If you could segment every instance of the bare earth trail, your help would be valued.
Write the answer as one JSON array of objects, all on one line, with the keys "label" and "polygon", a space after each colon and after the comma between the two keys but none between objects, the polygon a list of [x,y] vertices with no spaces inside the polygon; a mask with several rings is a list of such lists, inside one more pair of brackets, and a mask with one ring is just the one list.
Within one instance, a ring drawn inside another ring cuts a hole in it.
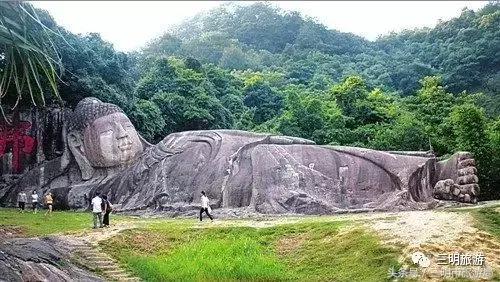
[{"label": "bare earth trail", "polygon": [[75,240],[83,241],[94,246],[97,246],[99,242],[110,238],[125,230],[129,229],[133,229],[138,227],[137,223],[133,221],[119,221],[121,222],[115,223],[108,228],[90,229],[85,231],[81,233],[77,233],[72,235],[67,235],[61,236],[71,240]]}]

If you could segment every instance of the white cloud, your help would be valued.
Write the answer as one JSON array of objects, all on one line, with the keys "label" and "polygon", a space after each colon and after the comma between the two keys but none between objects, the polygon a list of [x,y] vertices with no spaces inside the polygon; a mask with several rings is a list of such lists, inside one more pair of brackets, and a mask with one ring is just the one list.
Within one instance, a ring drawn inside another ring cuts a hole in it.
[{"label": "white cloud", "polygon": [[[202,11],[206,11],[224,3],[219,1],[113,1],[40,1],[42,2],[30,2],[37,7],[45,9],[53,16],[58,24],[75,33],[99,32],[106,41],[112,42],[117,50],[128,51],[140,48],[151,39],[162,34],[169,27]],[[423,26],[434,26],[439,19],[446,20],[459,15],[462,8],[466,7],[476,10],[485,5],[488,1],[426,1],[420,2],[410,1],[406,2],[386,1],[354,1],[350,2],[332,1],[277,1],[272,4],[287,10],[296,10],[305,15],[317,18],[320,22],[331,28],[346,32],[351,32],[373,40],[380,34]]]}]

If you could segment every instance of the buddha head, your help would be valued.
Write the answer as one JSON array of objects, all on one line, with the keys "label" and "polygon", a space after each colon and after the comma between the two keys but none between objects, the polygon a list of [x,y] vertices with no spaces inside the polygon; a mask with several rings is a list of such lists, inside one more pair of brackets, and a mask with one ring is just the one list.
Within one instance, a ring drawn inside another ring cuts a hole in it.
[{"label": "buddha head", "polygon": [[68,125],[67,141],[70,150],[81,170],[83,179],[87,180],[91,178],[95,168],[108,168],[122,166],[130,163],[138,157],[143,151],[143,144],[137,132],[129,119],[119,107],[113,104],[105,103],[95,98],[86,98],[79,102],[73,113]]}]

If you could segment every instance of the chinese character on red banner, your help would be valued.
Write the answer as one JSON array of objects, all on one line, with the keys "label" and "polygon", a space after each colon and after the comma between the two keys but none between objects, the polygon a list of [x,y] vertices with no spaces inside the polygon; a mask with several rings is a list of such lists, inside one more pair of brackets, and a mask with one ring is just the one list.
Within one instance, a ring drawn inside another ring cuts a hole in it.
[{"label": "chinese character on red banner", "polygon": [[4,121],[5,122],[0,123],[0,158],[4,154],[9,143],[12,145],[12,167],[14,173],[19,173],[20,167],[20,161],[22,154],[30,154],[34,151],[35,145],[35,139],[25,133],[31,126],[30,122],[26,121],[19,121],[19,114],[15,113],[13,116],[13,120],[10,124]]}]

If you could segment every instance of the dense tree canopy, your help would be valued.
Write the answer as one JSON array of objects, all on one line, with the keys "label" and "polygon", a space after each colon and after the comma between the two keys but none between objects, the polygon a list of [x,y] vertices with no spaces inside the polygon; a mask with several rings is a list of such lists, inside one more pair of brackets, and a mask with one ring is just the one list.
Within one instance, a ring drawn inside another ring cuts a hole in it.
[{"label": "dense tree canopy", "polygon": [[[70,107],[84,97],[91,96],[120,105],[128,114],[143,136],[151,142],[157,142],[169,133],[186,130],[234,128],[255,131],[265,131],[308,138],[319,144],[334,144],[366,147],[383,150],[432,150],[441,158],[460,150],[472,151],[476,156],[484,199],[500,197],[500,3],[493,2],[476,12],[464,9],[457,18],[438,23],[436,27],[411,30],[385,35],[372,42],[352,34],[329,29],[316,21],[294,12],[283,11],[268,3],[257,3],[246,6],[226,4],[206,13],[197,15],[150,42],[141,51],[125,54],[117,51],[97,34],[75,35],[61,28],[63,37],[53,37],[66,71],[58,85],[61,96]],[[42,12],[47,26],[56,26],[49,15]]]},{"label": "dense tree canopy", "polygon": [[374,42],[370,42],[358,36],[329,29],[314,20],[302,17],[297,12],[286,12],[265,3],[258,3],[245,7],[228,4],[224,5],[205,14],[198,15],[176,27],[162,37],[152,42],[143,50],[148,54],[163,54],[183,56],[192,55],[202,62],[217,64],[224,68],[239,69],[250,68],[256,70],[280,68],[292,79],[304,84],[313,83],[312,78],[325,75],[335,82],[339,82],[347,75],[357,74],[363,77],[368,83],[388,91],[395,91],[404,96],[412,95],[419,86],[419,80],[425,76],[439,75],[452,92],[458,93],[464,90],[471,91],[482,91],[485,95],[481,101],[489,114],[500,114],[500,103],[497,99],[500,75],[498,71],[500,46],[500,14],[498,2],[492,2],[478,12],[464,9],[460,16],[449,21],[441,22],[434,28],[423,28],[385,35]]}]

